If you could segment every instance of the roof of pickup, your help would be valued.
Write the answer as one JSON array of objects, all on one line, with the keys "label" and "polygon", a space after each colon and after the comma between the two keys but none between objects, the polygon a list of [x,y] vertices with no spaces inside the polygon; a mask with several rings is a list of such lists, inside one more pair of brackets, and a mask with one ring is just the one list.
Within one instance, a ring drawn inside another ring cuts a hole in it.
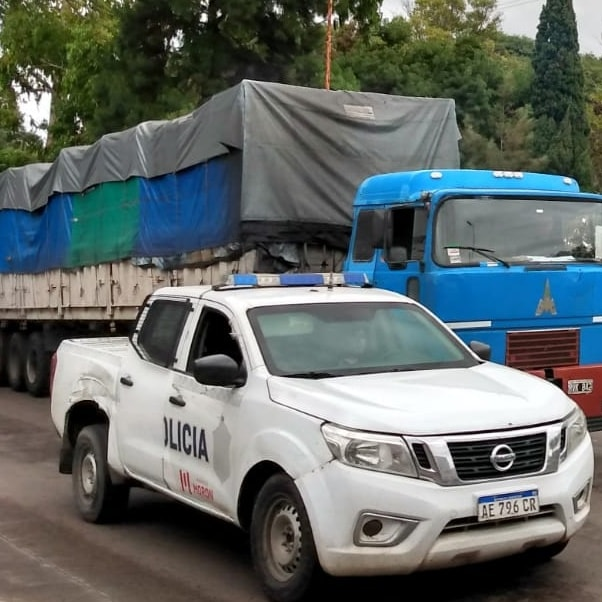
[{"label": "roof of pickup", "polygon": [[356,286],[337,286],[316,285],[312,286],[276,286],[270,287],[236,286],[217,288],[209,286],[191,286],[167,287],[156,290],[152,295],[196,299],[202,298],[244,309],[251,307],[294,304],[340,302],[380,302],[403,301],[414,303],[411,299],[396,293],[376,288],[364,288]]}]

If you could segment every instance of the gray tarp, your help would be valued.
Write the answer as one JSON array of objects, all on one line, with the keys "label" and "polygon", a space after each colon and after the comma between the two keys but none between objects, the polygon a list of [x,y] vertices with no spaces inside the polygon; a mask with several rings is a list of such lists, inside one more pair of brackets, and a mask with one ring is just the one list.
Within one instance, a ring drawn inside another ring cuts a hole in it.
[{"label": "gray tarp", "polygon": [[236,150],[242,151],[241,222],[266,221],[320,223],[349,226],[353,193],[363,178],[378,173],[414,169],[459,167],[458,132],[454,101],[450,99],[417,98],[361,92],[333,91],[246,80],[236,86],[216,95],[192,113],[174,120],[146,122],[119,133],[108,134],[92,145],[64,149],[52,164],[37,164],[7,170],[0,174],[0,208],[35,210],[43,207],[54,193],[78,193],[103,182],[124,181],[133,176],[149,178],[175,172]]}]

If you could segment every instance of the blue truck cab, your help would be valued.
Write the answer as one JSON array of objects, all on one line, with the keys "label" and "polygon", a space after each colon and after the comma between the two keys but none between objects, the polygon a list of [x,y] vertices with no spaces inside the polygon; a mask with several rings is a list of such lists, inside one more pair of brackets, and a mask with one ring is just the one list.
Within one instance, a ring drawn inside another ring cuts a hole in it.
[{"label": "blue truck cab", "polygon": [[359,187],[354,201],[352,237],[344,271],[367,273],[372,285],[403,293],[425,304],[467,342],[480,341],[491,346],[491,360],[531,372],[556,383],[585,410],[590,430],[602,430],[602,195],[580,192],[578,182],[568,177],[536,173],[454,169],[381,174],[367,178]]}]

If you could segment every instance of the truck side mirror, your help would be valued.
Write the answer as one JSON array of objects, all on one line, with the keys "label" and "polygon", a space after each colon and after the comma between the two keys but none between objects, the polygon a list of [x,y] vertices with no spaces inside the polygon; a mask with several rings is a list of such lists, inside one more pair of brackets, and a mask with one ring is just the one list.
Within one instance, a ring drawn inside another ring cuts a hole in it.
[{"label": "truck side mirror", "polygon": [[246,370],[242,364],[239,366],[237,362],[232,358],[224,354],[210,355],[194,360],[193,365],[193,376],[199,383],[211,386],[234,387],[239,387],[245,384],[247,376]]},{"label": "truck side mirror", "polygon": [[396,267],[398,268],[406,266],[408,259],[408,255],[407,248],[402,246],[393,246],[388,249],[386,256],[386,260],[390,267]]},{"label": "truck side mirror", "polygon": [[491,346],[485,343],[477,341],[471,341],[468,346],[482,359],[486,361],[490,361],[491,353]]}]

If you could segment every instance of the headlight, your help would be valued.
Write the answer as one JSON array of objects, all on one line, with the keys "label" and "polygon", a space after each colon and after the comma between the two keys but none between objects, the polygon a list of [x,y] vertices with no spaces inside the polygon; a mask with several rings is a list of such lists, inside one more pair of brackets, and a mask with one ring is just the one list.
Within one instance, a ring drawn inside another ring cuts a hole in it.
[{"label": "headlight", "polygon": [[585,438],[588,432],[586,416],[580,408],[576,408],[567,420],[564,427],[566,435],[564,449],[562,452],[561,461],[567,458],[572,452]]},{"label": "headlight", "polygon": [[328,446],[336,459],[348,465],[375,471],[397,474],[413,477],[418,477],[415,465],[408,447],[402,438],[398,436],[390,436],[346,429],[330,424],[323,424],[322,432]]}]

